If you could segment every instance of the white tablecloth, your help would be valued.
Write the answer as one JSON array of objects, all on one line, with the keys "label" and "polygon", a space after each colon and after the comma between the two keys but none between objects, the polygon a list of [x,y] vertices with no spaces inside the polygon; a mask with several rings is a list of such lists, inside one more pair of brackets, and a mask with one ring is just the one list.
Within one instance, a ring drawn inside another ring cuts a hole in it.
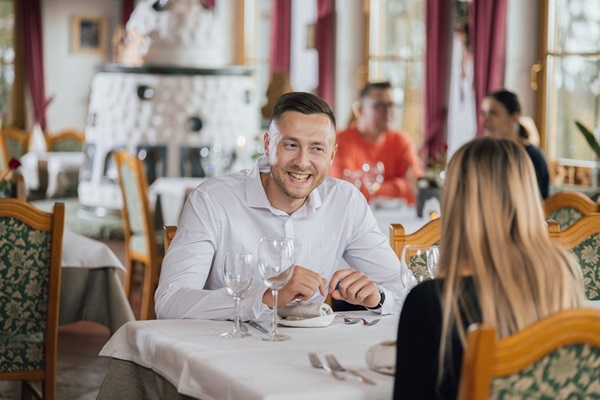
[{"label": "white tablecloth", "polygon": [[21,170],[28,190],[46,190],[46,197],[56,197],[62,195],[66,192],[76,189],[78,182],[78,172],[84,160],[84,154],[81,152],[28,152],[20,158],[22,165]]},{"label": "white tablecloth", "polygon": [[110,248],[104,243],[87,237],[66,229],[64,230],[63,239],[62,264],[63,268],[94,268],[109,267],[117,269],[122,277],[127,271],[120,260]]},{"label": "white tablecloth", "polygon": [[[177,225],[182,208],[186,199],[186,193],[193,189],[206,180],[206,178],[174,177],[160,177],[153,182],[149,188],[149,194],[150,202],[157,216],[158,224],[167,225]],[[159,226],[156,228],[162,228]]]},{"label": "white tablecloth", "polygon": [[127,322],[136,320],[123,288],[122,281],[126,270],[120,260],[106,244],[86,237],[65,229],[63,237],[61,291],[59,317],[59,324],[65,324],[83,320],[96,322],[108,327],[112,333],[118,329]]},{"label": "white tablecloth", "polygon": [[[280,332],[293,336],[291,341],[273,343],[256,340],[260,333],[249,326],[252,337],[241,339],[224,339],[218,335],[230,329],[233,323],[225,321],[181,320],[136,321],[127,324],[117,331],[101,351],[100,355],[134,362],[139,365],[151,369],[165,378],[182,394],[203,399],[271,399],[390,399],[393,388],[393,377],[374,372],[368,369],[365,359],[365,355],[369,347],[381,341],[396,338],[398,319],[394,316],[384,316],[376,326],[365,326],[361,324],[345,325],[339,317],[327,328],[280,328]],[[349,376],[343,381],[338,381],[322,370],[312,368],[308,359],[308,352],[317,352],[323,360],[325,354],[335,354],[343,366],[356,369],[375,381],[377,385],[366,385]],[[100,390],[99,398],[103,398],[103,389],[116,393],[120,390],[113,382]],[[366,311],[350,313],[362,315],[370,319],[376,318],[375,314]],[[123,390],[127,390],[127,383],[123,382]]]}]

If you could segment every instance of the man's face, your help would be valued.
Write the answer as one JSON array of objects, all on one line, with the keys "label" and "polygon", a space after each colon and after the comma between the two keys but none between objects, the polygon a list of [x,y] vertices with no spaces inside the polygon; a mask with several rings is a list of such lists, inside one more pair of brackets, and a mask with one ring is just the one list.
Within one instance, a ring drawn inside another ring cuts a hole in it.
[{"label": "man's face", "polygon": [[515,132],[515,127],[518,120],[518,114],[511,115],[503,104],[491,97],[487,97],[483,99],[481,107],[480,120],[486,134],[498,137],[512,138]]},{"label": "man's face", "polygon": [[[336,150],[335,137],[335,130],[329,118],[324,114],[305,115],[297,112],[287,111],[278,122],[271,125],[269,132],[264,138],[265,154],[268,156],[271,170],[270,174],[278,190],[267,194],[271,202],[275,207],[274,200],[290,202],[297,200],[305,200],[312,191],[324,181],[327,176]],[[278,199],[271,199],[272,195]]]},{"label": "man's face", "polygon": [[396,104],[394,100],[392,90],[390,89],[376,89],[369,92],[369,93],[361,102],[359,111],[361,120],[373,131],[380,132],[389,130],[394,120]]}]

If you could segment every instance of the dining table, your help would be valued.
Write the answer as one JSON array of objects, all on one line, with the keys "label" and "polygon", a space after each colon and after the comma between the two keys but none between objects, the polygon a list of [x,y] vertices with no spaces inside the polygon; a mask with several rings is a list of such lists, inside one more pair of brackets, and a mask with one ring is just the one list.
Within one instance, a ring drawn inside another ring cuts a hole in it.
[{"label": "dining table", "polygon": [[63,235],[61,283],[59,314],[59,326],[82,320],[92,321],[103,325],[109,328],[111,334],[115,332],[125,323],[136,320],[124,290],[122,283],[126,270],[122,263],[109,246],[104,243],[65,229]]},{"label": "dining table", "polygon": [[[351,317],[363,317],[369,321],[381,320],[371,327],[362,323],[346,324],[343,318],[334,317],[330,325],[322,327],[279,327],[279,332],[291,336],[291,340],[280,342],[269,342],[258,340],[264,334],[249,325],[248,330],[252,336],[239,339],[220,337],[221,333],[228,331],[232,325],[232,321],[202,320],[190,319],[139,321],[127,323],[114,334],[101,350],[100,355],[113,358],[98,395],[99,400],[119,398],[168,399],[245,399],[250,400],[267,399],[271,400],[314,399],[390,399],[393,389],[393,376],[369,369],[366,357],[369,349],[381,342],[396,339],[398,317],[394,315],[383,316],[367,311],[344,312]],[[308,355],[312,352],[316,353],[323,363],[325,354],[333,354],[345,368],[356,370],[376,384],[365,384],[351,375],[343,374],[344,380],[338,380],[325,370],[312,367]],[[269,330],[268,316],[258,322]]]},{"label": "dining table", "polygon": [[20,170],[23,175],[26,187],[28,191],[36,191],[43,192],[47,198],[52,198],[64,196],[68,194],[76,193],[79,179],[79,171],[83,162],[85,157],[83,152],[55,152],[33,151],[25,154],[20,158],[21,166]]}]

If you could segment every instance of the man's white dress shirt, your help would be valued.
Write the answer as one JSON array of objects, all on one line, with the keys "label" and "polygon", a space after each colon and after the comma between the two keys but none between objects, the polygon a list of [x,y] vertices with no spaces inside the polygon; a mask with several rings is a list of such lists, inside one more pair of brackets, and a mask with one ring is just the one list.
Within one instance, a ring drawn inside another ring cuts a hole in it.
[{"label": "man's white dress shirt", "polygon": [[[363,195],[350,183],[329,177],[310,194],[303,206],[291,215],[271,206],[260,179],[260,173],[269,172],[268,160],[262,156],[251,170],[244,170],[225,176],[210,179],[203,183],[190,194],[183,208],[176,234],[164,258],[158,288],[155,294],[156,311],[158,318],[232,319],[234,315],[234,301],[226,291],[223,276],[224,253],[228,251],[248,251],[256,256],[259,240],[264,236],[281,236],[293,239],[295,244],[295,263],[316,272],[329,281],[343,258],[350,267],[363,272],[386,294],[383,307],[376,311],[384,314],[399,313],[408,291],[416,282],[409,271],[403,271],[407,284],[403,283],[400,272],[403,268],[389,244],[388,238],[382,234]],[[271,310],[261,302],[266,289],[255,267],[253,283],[241,302],[240,313],[242,320],[257,318]],[[318,291],[311,301],[322,302],[323,298]]]}]

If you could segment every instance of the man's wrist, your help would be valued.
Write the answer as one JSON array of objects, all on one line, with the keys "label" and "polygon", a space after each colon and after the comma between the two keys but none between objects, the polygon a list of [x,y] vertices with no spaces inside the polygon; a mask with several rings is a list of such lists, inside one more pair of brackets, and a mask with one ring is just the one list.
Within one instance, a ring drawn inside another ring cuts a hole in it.
[{"label": "man's wrist", "polygon": [[376,310],[380,309],[383,305],[385,301],[385,296],[384,292],[380,291],[380,300],[378,304],[374,307],[364,307],[368,310]]}]

